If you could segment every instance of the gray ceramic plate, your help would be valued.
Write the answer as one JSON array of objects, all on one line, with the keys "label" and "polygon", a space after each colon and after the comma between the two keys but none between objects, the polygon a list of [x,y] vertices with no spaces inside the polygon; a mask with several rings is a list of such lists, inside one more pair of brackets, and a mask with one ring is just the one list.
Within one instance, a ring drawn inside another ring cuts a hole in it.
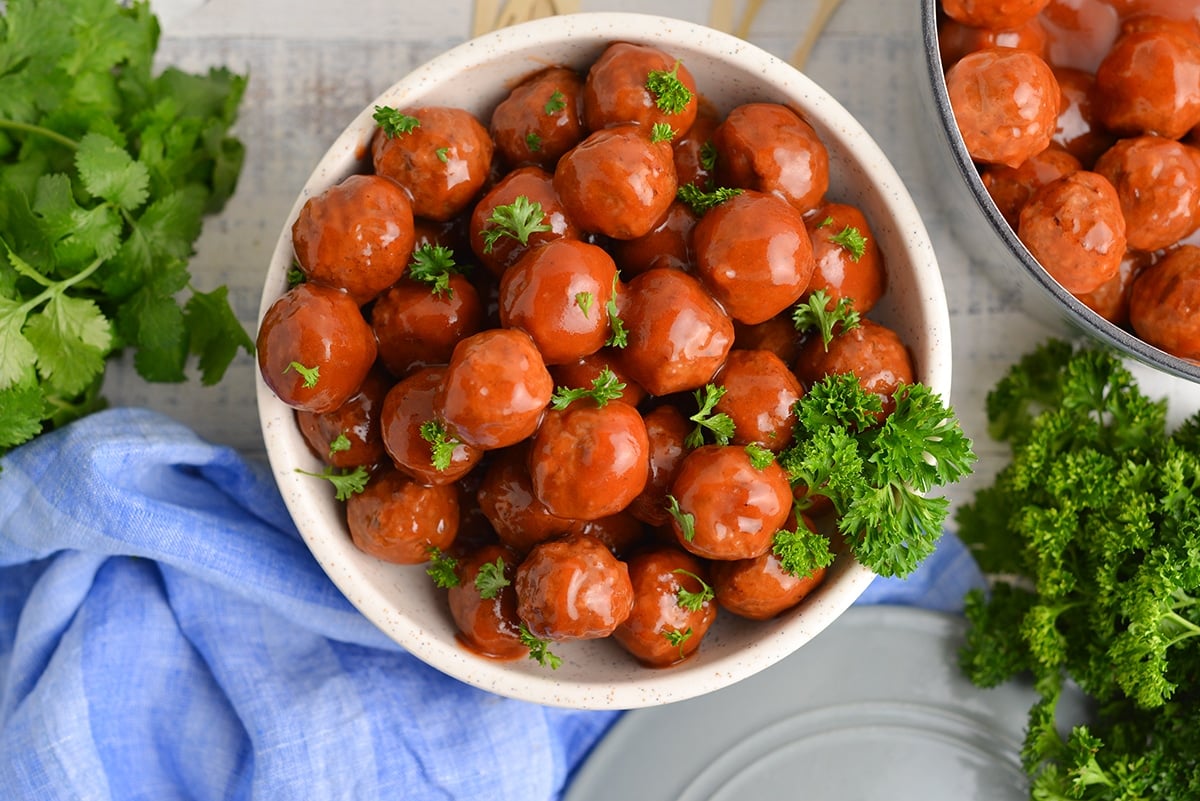
[{"label": "gray ceramic plate", "polygon": [[1036,697],[1029,686],[1013,683],[987,691],[974,687],[961,675],[955,659],[966,625],[961,617],[904,607],[862,606],[853,607],[803,649],[774,666],[735,685],[697,699],[627,713],[598,745],[566,792],[564,801],[598,801],[608,799],[744,801],[759,798],[803,798],[807,801],[960,801],[974,799],[1027,801],[1027,779],[1017,759],[1029,708]]}]

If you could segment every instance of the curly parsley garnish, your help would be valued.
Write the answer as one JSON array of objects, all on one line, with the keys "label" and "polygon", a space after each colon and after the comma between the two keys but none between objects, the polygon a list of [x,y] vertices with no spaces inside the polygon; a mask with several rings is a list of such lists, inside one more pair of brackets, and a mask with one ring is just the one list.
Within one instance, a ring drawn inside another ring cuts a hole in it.
[{"label": "curly parsley garnish", "polygon": [[662,633],[663,637],[673,646],[678,647],[680,657],[684,657],[684,645],[693,635],[693,629],[689,627],[684,630],[670,629],[664,629]]},{"label": "curly parsley garnish", "polygon": [[592,381],[590,389],[578,388],[558,387],[553,393],[551,405],[554,409],[561,410],[578,400],[585,398],[591,398],[598,407],[604,407],[611,401],[622,397],[626,384],[620,381],[617,376],[609,367],[605,366]]},{"label": "curly parsley garnish", "polygon": [[378,106],[374,107],[373,119],[389,139],[404,134],[408,134],[420,126],[420,121],[415,117],[407,115],[390,106]]},{"label": "curly parsley garnish", "polygon": [[648,73],[645,86],[654,96],[654,101],[657,108],[662,111],[669,114],[676,114],[682,111],[692,101],[694,94],[678,77],[679,62],[677,60],[670,71],[653,70]]},{"label": "curly parsley garnish", "polygon": [[440,472],[447,470],[452,462],[455,449],[463,443],[449,434],[444,424],[436,420],[429,420],[422,423],[418,429],[420,437],[430,444],[432,466]]},{"label": "curly parsley garnish", "polygon": [[448,163],[449,159],[449,147],[442,147],[436,149],[435,153],[440,162],[444,163]]},{"label": "curly parsley garnish", "polygon": [[774,460],[774,453],[770,450],[757,443],[747,443],[744,449],[750,459],[752,466],[758,470],[765,470]]},{"label": "curly parsley garnish", "polygon": [[778,560],[783,570],[793,576],[800,578],[808,576],[818,569],[829,566],[834,561],[835,556],[826,537],[811,531],[801,524],[793,531],[782,529],[776,532],[773,538],[772,552]]},{"label": "curly parsley garnish", "polygon": [[485,253],[490,253],[498,240],[502,237],[508,237],[516,240],[523,246],[528,244],[529,237],[533,234],[552,230],[550,225],[544,222],[545,214],[541,204],[530,200],[526,195],[520,195],[510,204],[496,206],[492,212],[482,233]]},{"label": "curly parsley garnish", "polygon": [[505,573],[506,564],[501,556],[496,558],[495,562],[489,562],[481,565],[475,579],[474,584],[481,598],[488,600],[495,598],[503,588],[511,584]]},{"label": "curly parsley garnish", "polygon": [[583,291],[575,294],[575,302],[582,312],[585,318],[590,318],[590,311],[595,301],[595,297],[593,293],[587,291]]},{"label": "curly parsley garnish", "polygon": [[295,467],[295,472],[308,476],[325,479],[334,485],[336,499],[340,501],[346,501],[353,495],[363,492],[369,479],[369,475],[365,467],[360,465],[351,470],[340,472],[335,470],[332,466],[327,466],[322,473],[314,473]]},{"label": "curly parsley garnish", "polygon": [[284,368],[283,373],[294,371],[299,375],[305,388],[313,388],[318,384],[320,371],[319,365],[311,367],[306,366],[298,361],[292,361]]},{"label": "curly parsley garnish", "polygon": [[707,172],[711,172],[715,169],[718,157],[718,152],[715,146],[711,140],[707,140],[700,146],[699,157],[699,162],[701,167]]},{"label": "curly parsley garnish", "polygon": [[530,658],[536,661],[541,665],[556,669],[561,666],[562,659],[549,650],[549,641],[538,638],[530,632],[525,623],[521,622],[519,626],[519,641],[529,649]]},{"label": "curly parsley garnish", "polygon": [[852,261],[858,262],[865,253],[867,239],[857,227],[851,226],[846,226],[839,232],[830,237],[830,241],[840,246],[848,252]]},{"label": "curly parsley garnish", "polygon": [[685,445],[690,448],[700,447],[705,441],[705,430],[712,431],[716,444],[725,445],[730,442],[734,434],[734,421],[724,412],[714,413],[715,406],[727,392],[725,388],[710,383],[694,392],[693,396],[698,406],[698,411],[688,418],[696,424],[685,440]]},{"label": "curly parsley garnish", "polygon": [[678,199],[690,206],[696,214],[701,215],[724,202],[743,193],[743,189],[730,187],[721,187],[706,191],[693,184],[683,184],[677,188],[677,195]]},{"label": "curly parsley garnish", "polygon": [[351,449],[352,443],[343,431],[329,443],[328,453],[331,458],[337,453],[347,451]]},{"label": "curly parsley garnish", "polygon": [[794,482],[804,484],[810,494],[828,496],[838,513],[838,527],[857,560],[879,575],[904,577],[913,571],[936,547],[949,506],[947,498],[926,496],[932,488],[952,483],[969,474],[976,457],[955,416],[929,388],[921,384],[901,385],[892,396],[896,408],[879,424],[878,418],[883,406],[878,396],[863,389],[854,373],[844,373],[823,377],[792,407],[796,418],[794,443],[777,457]]},{"label": "curly parsley garnish", "polygon": [[668,511],[679,526],[684,539],[690,542],[694,539],[695,533],[695,518],[693,514],[682,511],[677,499],[672,495],[668,494],[666,498],[668,505]]},{"label": "curly parsley garnish", "polygon": [[671,571],[675,574],[687,575],[699,582],[701,586],[701,590],[697,592],[690,591],[680,585],[676,594],[677,602],[679,606],[689,611],[695,612],[701,610],[705,604],[713,600],[715,596],[715,590],[701,578],[692,572],[682,568]]},{"label": "curly parsley garnish", "polygon": [[561,91],[556,89],[552,94],[549,99],[544,105],[543,109],[546,115],[552,115],[566,108],[565,96]]},{"label": "curly parsley garnish", "polygon": [[664,123],[653,123],[651,130],[650,140],[652,143],[667,142],[671,142],[674,138],[676,134],[675,130],[668,124]]},{"label": "curly parsley garnish", "polygon": [[792,320],[797,331],[803,332],[816,328],[820,334],[826,351],[836,333],[842,333],[859,327],[861,323],[860,313],[854,308],[853,299],[842,297],[832,309],[829,308],[830,298],[825,289],[818,289],[810,294],[808,299],[797,304],[792,313]]},{"label": "curly parsley garnish", "polygon": [[451,555],[444,552],[435,546],[430,546],[427,552],[429,556],[429,564],[425,571],[432,579],[435,585],[443,590],[458,586],[461,582],[458,572],[459,562]]},{"label": "curly parsley garnish", "polygon": [[449,284],[452,275],[464,273],[462,269],[455,261],[453,250],[444,246],[424,243],[413,251],[408,269],[409,276],[415,280],[429,284],[433,293],[453,297],[453,291]]}]

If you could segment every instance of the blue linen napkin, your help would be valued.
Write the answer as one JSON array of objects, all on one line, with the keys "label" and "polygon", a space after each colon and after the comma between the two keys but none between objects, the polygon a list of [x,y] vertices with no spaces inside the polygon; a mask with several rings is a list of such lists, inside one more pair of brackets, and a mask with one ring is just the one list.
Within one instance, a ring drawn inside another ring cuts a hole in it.
[{"label": "blue linen napkin", "polygon": [[[0,464],[0,800],[55,799],[149,800],[324,799],[558,799],[577,766],[620,713],[564,710],[501,698],[444,676],[403,651],[358,613],[325,576],[302,542],[265,466],[202,440],[184,426],[146,409],[119,409],[100,412],[12,451]],[[917,605],[959,611],[964,590],[983,581],[967,551],[949,535],[932,558],[906,581],[876,579],[860,602]]]}]

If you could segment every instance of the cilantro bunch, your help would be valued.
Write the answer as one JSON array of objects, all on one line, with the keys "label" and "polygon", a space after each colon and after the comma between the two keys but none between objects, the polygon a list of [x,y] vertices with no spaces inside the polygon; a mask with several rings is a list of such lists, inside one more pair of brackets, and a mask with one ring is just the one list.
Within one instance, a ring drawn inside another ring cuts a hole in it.
[{"label": "cilantro bunch", "polygon": [[224,286],[205,293],[191,285],[188,264],[205,215],[220,210],[235,189],[245,150],[230,134],[247,80],[220,68],[198,76],[173,69],[152,73],[160,28],[146,1],[125,5],[112,0],[7,0],[0,11],[0,452],[102,406],[99,394],[107,357],[129,347],[138,373],[151,382],[185,381],[188,359],[195,355],[204,384],[217,383],[239,348],[251,353],[254,344],[230,308]]},{"label": "cilantro bunch", "polygon": [[[1012,461],[957,516],[960,534],[987,573],[1002,575],[989,594],[974,590],[967,598],[968,636],[959,658],[965,673],[979,686],[993,686],[1018,675],[1032,675],[1040,699],[1032,709],[1022,759],[1032,778],[1033,799],[1200,799],[1200,413],[1168,433],[1165,401],[1147,398],[1115,355],[1052,340],[1013,366],[987,397],[991,435],[1012,445]],[[1056,724],[1055,710],[1068,680],[1093,701],[1093,719],[1077,722],[1064,738]]]}]

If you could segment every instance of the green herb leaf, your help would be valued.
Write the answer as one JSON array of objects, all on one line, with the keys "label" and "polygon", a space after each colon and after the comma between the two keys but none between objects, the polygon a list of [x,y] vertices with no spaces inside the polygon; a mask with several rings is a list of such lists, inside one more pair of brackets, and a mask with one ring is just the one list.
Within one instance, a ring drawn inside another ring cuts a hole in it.
[{"label": "green herb leaf", "polygon": [[807,300],[797,304],[792,313],[793,322],[797,331],[804,332],[814,328],[820,333],[826,352],[835,335],[857,328],[861,325],[860,313],[854,308],[852,299],[843,297],[830,309],[830,297],[824,289],[818,289],[810,294]]},{"label": "green herb leaf", "polygon": [[325,479],[334,485],[336,499],[340,501],[348,500],[352,495],[360,493],[364,490],[369,479],[369,474],[364,466],[357,466],[352,470],[339,472],[331,466],[327,466],[323,472],[317,473],[306,471],[300,468],[295,468],[295,472],[305,475]]},{"label": "green herb leaf", "polygon": [[774,460],[774,453],[768,449],[756,443],[748,443],[745,447],[746,452],[750,458],[752,466],[756,469],[763,470],[767,468]]},{"label": "green herb leaf", "polygon": [[585,318],[590,318],[590,311],[595,301],[595,297],[593,293],[586,291],[575,294],[575,303],[581,310]]},{"label": "green herb leaf", "polygon": [[695,391],[693,395],[699,410],[688,419],[696,424],[685,439],[685,445],[690,448],[697,448],[705,443],[705,430],[712,432],[717,445],[727,445],[734,435],[734,422],[728,415],[722,412],[713,413],[715,406],[726,393],[726,388],[709,383],[701,389]]},{"label": "green herb leaf", "polygon": [[679,526],[684,539],[689,542],[693,541],[695,534],[695,518],[693,514],[682,511],[677,499],[672,495],[668,494],[666,498],[668,505],[668,511],[675,520]]},{"label": "green herb leaf", "polygon": [[328,454],[331,458],[337,453],[351,450],[352,445],[351,441],[343,431],[336,436],[329,444],[328,450]]},{"label": "green herb leaf", "polygon": [[711,140],[707,140],[700,146],[699,157],[699,162],[701,167],[706,171],[711,173],[715,170],[718,158],[718,152],[715,146]]},{"label": "green herb leaf", "polygon": [[285,373],[292,369],[302,377],[304,388],[313,388],[318,384],[320,371],[319,366],[308,367],[297,361],[291,361],[284,370]]},{"label": "green herb leaf", "polygon": [[677,189],[677,198],[690,206],[697,215],[702,215],[718,205],[743,193],[742,188],[722,187],[712,189],[707,191],[693,184],[682,184]]},{"label": "green herb leaf", "polygon": [[544,222],[545,214],[540,203],[530,200],[526,195],[518,195],[511,204],[495,206],[482,232],[485,253],[490,253],[501,236],[515,239],[523,246],[528,244],[529,237],[534,233],[552,230],[550,225]]},{"label": "green herb leaf", "polygon": [[532,131],[527,133],[524,140],[528,150],[533,153],[540,152],[542,144],[542,137],[537,133]]},{"label": "green herb leaf", "polygon": [[415,280],[429,284],[432,292],[440,296],[453,297],[453,291],[450,285],[451,276],[463,273],[463,269],[455,262],[453,251],[448,247],[426,243],[414,249],[408,269],[409,276]]},{"label": "green herb leaf", "polygon": [[693,629],[689,627],[684,630],[668,629],[664,629],[662,633],[665,639],[672,645],[678,647],[681,659],[684,655],[684,645],[693,635]]},{"label": "green herb leaf", "polygon": [[550,98],[544,105],[544,112],[548,115],[552,115],[566,108],[565,96],[561,91],[556,89],[552,94]]},{"label": "green herb leaf", "polygon": [[829,540],[801,525],[794,531],[782,529],[775,533],[772,543],[772,552],[778,560],[783,570],[798,578],[807,577],[820,568],[830,566],[836,557],[830,548]]},{"label": "green herb leaf", "polygon": [[692,572],[682,568],[671,571],[676,574],[689,576],[701,584],[701,590],[697,592],[690,591],[680,585],[676,594],[678,605],[691,612],[700,611],[704,606],[715,598],[715,590],[701,578]]},{"label": "green herb leaf", "polygon": [[670,142],[675,138],[676,132],[669,124],[663,123],[653,123],[651,130],[650,141],[653,143],[666,142]]},{"label": "green herb leaf", "polygon": [[454,450],[463,443],[449,434],[444,424],[436,420],[429,420],[422,423],[419,427],[419,433],[422,439],[429,443],[431,448],[431,464],[437,471],[442,472],[449,468],[453,461]]},{"label": "green herb leaf", "polygon": [[619,272],[613,278],[611,295],[606,304],[606,313],[608,317],[610,329],[610,335],[606,340],[605,344],[610,347],[625,348],[628,342],[628,333],[623,321],[620,316],[617,297],[620,285],[620,277]]},{"label": "green herb leaf", "polygon": [[373,118],[383,132],[389,139],[401,135],[410,133],[420,126],[420,120],[415,117],[407,115],[392,107],[376,105],[374,109]]},{"label": "green herb leaf", "polygon": [[525,623],[521,622],[519,626],[519,639],[522,644],[529,648],[530,658],[536,661],[541,665],[556,669],[561,666],[562,659],[549,650],[549,641],[537,637],[531,633]]},{"label": "green herb leaf", "polygon": [[648,73],[645,86],[654,96],[654,101],[657,108],[665,113],[674,114],[681,112],[693,100],[694,94],[678,77],[679,62],[677,60],[670,71],[653,70]]},{"label": "green herb leaf", "polygon": [[438,588],[445,589],[459,586],[461,582],[458,572],[459,563],[454,557],[435,546],[430,546],[428,550],[429,564],[426,569],[427,574]]},{"label": "green herb leaf", "polygon": [[857,262],[865,253],[867,239],[857,227],[847,226],[838,233],[830,237],[830,241],[842,247],[850,253],[851,260]]},{"label": "green herb leaf", "polygon": [[602,408],[607,405],[609,401],[616,400],[622,397],[626,384],[620,381],[617,376],[609,367],[605,366],[591,382],[591,388],[580,388],[558,387],[553,394],[551,404],[552,408],[559,410],[564,409],[572,403],[580,399],[589,398],[593,400],[597,406]]},{"label": "green herb leaf", "polygon": [[503,588],[512,584],[505,575],[506,566],[502,557],[498,557],[495,561],[481,565],[475,579],[475,586],[481,598],[490,600],[496,597]]},{"label": "green herb leaf", "polygon": [[444,164],[448,163],[449,157],[449,148],[447,147],[436,148],[435,153],[439,161]]}]

